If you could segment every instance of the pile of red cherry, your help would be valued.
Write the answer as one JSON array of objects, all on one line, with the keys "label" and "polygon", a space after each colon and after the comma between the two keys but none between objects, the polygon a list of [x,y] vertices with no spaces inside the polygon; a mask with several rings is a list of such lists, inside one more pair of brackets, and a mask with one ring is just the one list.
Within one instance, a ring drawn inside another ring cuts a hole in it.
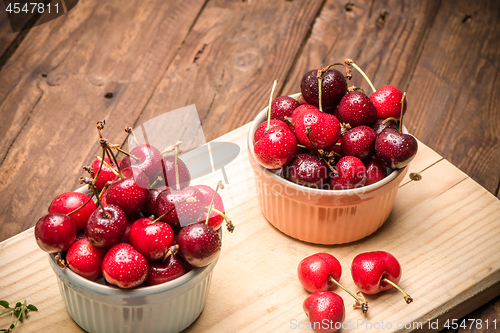
[{"label": "pile of red cherry", "polygon": [[[364,72],[351,59],[346,59],[344,63],[337,63],[321,69],[308,71],[302,78],[300,98],[296,99],[288,96],[281,96],[273,100],[275,81],[268,108],[268,121],[259,125],[254,134],[254,151],[257,161],[266,168],[272,170],[279,170],[283,177],[297,184],[314,188],[338,190],[356,188],[372,184],[386,177],[390,170],[405,167],[416,155],[418,147],[416,139],[411,135],[402,133],[402,119],[406,109],[406,95],[394,86],[386,85],[376,90]],[[355,67],[367,80],[374,91],[369,97],[362,91],[354,87],[348,88],[346,77],[351,79],[351,72],[348,66]],[[331,66],[340,65],[345,66],[346,76]]]},{"label": "pile of red cherry", "polygon": [[[225,220],[229,232],[235,228],[225,214],[222,198],[217,192],[222,183],[218,184],[215,190],[205,185],[190,186],[191,177],[188,168],[178,156],[180,142],[160,152],[156,147],[148,144],[138,145],[129,152],[124,151],[117,145],[110,144],[101,134],[105,121],[96,123],[103,155],[97,157],[91,166],[84,167],[91,177],[81,177],[80,182],[87,185],[92,195],[75,192],[63,193],[55,198],[48,209],[49,213],[38,220],[34,232],[37,243],[41,249],[49,253],[57,253],[59,265],[70,269],[81,276],[96,282],[103,276],[106,282],[122,288],[132,288],[144,285],[155,285],[175,279],[190,271],[194,267],[203,267],[215,260],[221,250],[221,241],[218,230]],[[126,155],[118,162],[116,151]],[[126,132],[134,134],[129,127]],[[174,155],[166,155],[174,150]]]},{"label": "pile of red cherry", "polygon": [[361,290],[354,294],[339,283],[342,271],[339,261],[329,253],[317,253],[303,259],[299,264],[297,270],[299,280],[305,289],[311,293],[303,302],[303,308],[310,321],[310,327],[314,332],[333,333],[342,327],[345,317],[345,309],[342,297],[329,290],[338,285],[355,299],[354,307],[362,309],[363,313],[368,312],[368,305],[361,293],[372,295],[395,287],[402,293],[407,304],[413,302],[412,298],[397,285],[401,278],[401,267],[397,259],[390,253],[383,251],[361,253],[354,258],[351,267],[351,272],[354,283]]}]

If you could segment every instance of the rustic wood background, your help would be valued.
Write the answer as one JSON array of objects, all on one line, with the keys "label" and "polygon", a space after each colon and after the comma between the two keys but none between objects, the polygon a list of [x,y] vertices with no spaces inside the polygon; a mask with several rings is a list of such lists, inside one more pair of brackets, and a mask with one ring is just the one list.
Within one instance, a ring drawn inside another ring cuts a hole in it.
[{"label": "rustic wood background", "polygon": [[[160,114],[191,104],[196,105],[207,142],[248,122],[266,105],[273,80],[278,79],[278,95],[298,92],[300,79],[305,70],[352,58],[364,69],[377,87],[389,83],[407,91],[409,107],[405,123],[411,133],[447,159],[496,196],[500,197],[500,2],[495,0],[424,0],[420,1],[322,0],[153,0],[149,1],[81,0],[75,8],[59,19],[13,34],[0,2],[0,85],[0,151],[0,242],[33,226],[57,194],[77,187],[82,165],[90,163],[99,150],[95,125],[96,120],[107,119],[106,136],[110,141],[120,143],[126,140],[125,126],[136,126]],[[471,313],[465,318],[500,319],[500,299],[498,298]],[[354,72],[353,84],[369,91],[368,85]],[[473,332],[466,328],[447,332]]]}]

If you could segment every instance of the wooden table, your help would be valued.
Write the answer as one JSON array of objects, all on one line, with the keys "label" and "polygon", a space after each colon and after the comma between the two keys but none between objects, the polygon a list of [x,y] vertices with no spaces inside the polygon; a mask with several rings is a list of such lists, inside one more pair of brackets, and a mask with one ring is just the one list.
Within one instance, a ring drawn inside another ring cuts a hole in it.
[{"label": "wooden table", "polygon": [[[124,126],[136,126],[162,113],[191,104],[196,105],[207,141],[216,138],[249,122],[266,105],[272,81],[278,79],[278,95],[298,92],[300,79],[305,70],[352,58],[365,70],[377,87],[393,84],[408,92],[409,108],[404,124],[417,138],[448,160],[498,198],[500,153],[498,148],[500,121],[499,101],[500,91],[500,3],[496,1],[352,1],[242,1],[206,1],[198,0],[141,2],[142,1],[82,1],[69,13],[49,23],[15,34],[10,31],[6,18],[0,14],[0,128],[4,134],[0,139],[0,242],[32,227],[55,195],[78,186],[79,169],[97,153],[95,122],[102,119],[107,121],[107,138],[113,142],[125,142]],[[500,318],[500,301],[498,297],[484,306],[470,301],[470,314],[464,318],[496,319]],[[351,83],[370,91],[358,74]],[[449,331],[468,332],[468,328]]]}]

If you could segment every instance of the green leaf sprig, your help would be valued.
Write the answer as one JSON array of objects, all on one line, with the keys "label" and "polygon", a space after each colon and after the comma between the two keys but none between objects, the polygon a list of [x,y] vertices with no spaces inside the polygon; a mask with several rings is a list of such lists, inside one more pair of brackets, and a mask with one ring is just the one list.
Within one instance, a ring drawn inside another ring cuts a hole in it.
[{"label": "green leaf sprig", "polygon": [[30,311],[38,311],[37,307],[31,304],[27,304],[26,299],[23,303],[17,302],[14,308],[11,308],[9,302],[5,300],[0,300],[0,306],[6,309],[0,311],[0,316],[6,314],[11,313],[12,317],[12,323],[8,328],[4,329],[0,329],[0,332],[10,333],[14,330],[19,321],[23,322],[23,319],[27,316]]}]

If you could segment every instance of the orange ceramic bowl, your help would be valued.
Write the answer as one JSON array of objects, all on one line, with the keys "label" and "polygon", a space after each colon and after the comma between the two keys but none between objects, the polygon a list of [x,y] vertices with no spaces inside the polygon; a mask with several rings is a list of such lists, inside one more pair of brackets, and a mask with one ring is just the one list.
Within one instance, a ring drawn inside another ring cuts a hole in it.
[{"label": "orange ceramic bowl", "polygon": [[285,179],[260,165],[255,158],[253,136],[257,127],[267,119],[267,107],[258,114],[251,125],[247,139],[249,160],[254,172],[258,198],[263,215],[271,224],[285,234],[294,238],[311,243],[328,245],[348,243],[361,239],[375,232],[387,219],[392,209],[399,186],[407,172],[408,166],[391,172],[388,176],[376,183],[355,189],[341,190],[327,190],[310,188],[298,185]]}]

